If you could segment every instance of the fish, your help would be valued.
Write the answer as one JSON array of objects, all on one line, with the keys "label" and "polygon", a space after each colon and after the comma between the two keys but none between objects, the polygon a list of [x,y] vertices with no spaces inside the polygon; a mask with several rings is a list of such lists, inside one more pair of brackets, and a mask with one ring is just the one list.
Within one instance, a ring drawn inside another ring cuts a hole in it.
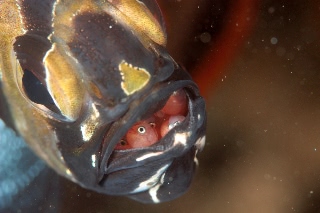
[{"label": "fish", "polygon": [[188,190],[198,164],[197,155],[205,146],[206,118],[205,101],[200,95],[198,87],[185,69],[172,58],[166,49],[167,38],[164,19],[156,1],[144,0],[80,0],[76,1],[64,0],[0,0],[0,87],[2,95],[0,117],[6,125],[15,130],[33,152],[58,174],[89,190],[108,195],[125,196],[142,203],[160,203],[178,198]]}]

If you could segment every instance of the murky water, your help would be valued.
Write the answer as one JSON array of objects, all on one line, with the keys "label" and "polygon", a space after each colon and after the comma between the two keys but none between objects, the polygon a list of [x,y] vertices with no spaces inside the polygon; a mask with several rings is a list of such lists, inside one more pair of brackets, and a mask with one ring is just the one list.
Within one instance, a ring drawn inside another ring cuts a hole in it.
[{"label": "murky water", "polygon": [[[123,197],[110,197],[86,190],[58,176],[48,169],[44,169],[38,178],[28,187],[19,187],[19,197],[13,199],[9,206],[13,212],[104,212],[260,212],[320,212],[320,97],[320,2],[315,0],[297,1],[262,0],[256,10],[256,16],[246,17],[255,23],[247,36],[239,43],[234,43],[236,52],[228,57],[223,69],[215,70],[214,65],[219,63],[216,58],[212,59],[213,67],[204,67],[202,59],[212,52],[222,50],[215,47],[221,47],[219,37],[227,26],[237,28],[237,23],[229,20],[230,13],[238,9],[230,7],[232,1],[194,0],[168,1],[164,0],[160,2],[167,20],[168,38],[168,48],[173,57],[182,63],[196,76],[200,66],[208,72],[220,72],[207,95],[208,125],[207,143],[203,152],[199,154],[200,165],[190,190],[182,197],[170,202],[156,205],[144,205]],[[198,82],[203,85],[208,82]]]}]

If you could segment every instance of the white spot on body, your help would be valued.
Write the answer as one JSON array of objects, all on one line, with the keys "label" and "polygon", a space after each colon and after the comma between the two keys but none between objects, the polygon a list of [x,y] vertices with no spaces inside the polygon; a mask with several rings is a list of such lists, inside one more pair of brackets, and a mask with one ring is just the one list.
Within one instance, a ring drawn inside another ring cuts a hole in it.
[{"label": "white spot on body", "polygon": [[[132,193],[136,193],[147,190],[156,185],[158,182],[160,178],[168,167],[170,165],[168,164],[167,164],[162,167],[153,175],[148,179],[140,183],[138,187],[131,192]],[[162,184],[160,181],[160,185]]]},{"label": "white spot on body", "polygon": [[153,202],[155,203],[159,203],[160,201],[157,196],[157,193],[161,185],[159,184],[149,190],[149,193]]},{"label": "white spot on body", "polygon": [[204,137],[201,137],[197,140],[195,144],[197,148],[201,151],[204,147],[206,138],[206,136],[202,136]]},{"label": "white spot on body", "polygon": [[83,141],[87,142],[88,141],[90,140],[95,131],[96,127],[98,123],[96,120],[99,118],[100,114],[95,105],[95,104],[92,103],[92,107],[91,116],[88,118],[81,124],[80,129],[80,130],[82,134]]},{"label": "white spot on body", "polygon": [[68,176],[72,176],[72,174],[70,170],[68,169],[66,169],[66,173]]},{"label": "white spot on body", "polygon": [[198,165],[199,167],[199,162],[196,156],[194,157],[194,161],[197,167]]},{"label": "white spot on body", "polygon": [[87,135],[87,130],[88,126],[86,124],[82,124],[80,127],[80,131],[82,132],[82,136],[84,141],[88,141],[90,138],[91,137]]},{"label": "white spot on body", "polygon": [[96,167],[96,155],[95,154],[91,156],[92,163],[92,167]]},{"label": "white spot on body", "polygon": [[148,158],[157,156],[162,154],[162,152],[158,152],[156,153],[150,153],[142,156],[136,159],[137,162],[140,161],[144,160]]},{"label": "white spot on body", "polygon": [[174,137],[174,145],[177,145],[179,143],[183,145],[184,146],[188,145],[187,144],[187,139],[190,135],[190,132],[185,132],[187,133],[176,133]]}]

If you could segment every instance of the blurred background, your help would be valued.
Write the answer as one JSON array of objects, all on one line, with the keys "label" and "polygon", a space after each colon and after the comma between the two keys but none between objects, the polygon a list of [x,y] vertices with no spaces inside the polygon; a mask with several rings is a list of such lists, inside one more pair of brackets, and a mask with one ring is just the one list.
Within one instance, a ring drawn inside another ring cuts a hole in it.
[{"label": "blurred background", "polygon": [[[50,189],[44,203],[38,204],[35,199],[34,206],[37,211],[56,212],[194,212],[320,212],[320,54],[320,2],[316,0],[293,1],[289,0],[160,0],[159,4],[165,16],[168,36],[168,50],[175,60],[187,68],[200,86],[202,94],[206,97],[208,114],[207,141],[204,149],[198,156],[200,165],[189,191],[182,197],[170,202],[154,205],[144,205],[123,197],[110,197],[85,190],[70,182],[58,177],[51,171],[46,171],[51,174],[47,184]],[[38,186],[32,186],[28,189],[31,193]]]}]

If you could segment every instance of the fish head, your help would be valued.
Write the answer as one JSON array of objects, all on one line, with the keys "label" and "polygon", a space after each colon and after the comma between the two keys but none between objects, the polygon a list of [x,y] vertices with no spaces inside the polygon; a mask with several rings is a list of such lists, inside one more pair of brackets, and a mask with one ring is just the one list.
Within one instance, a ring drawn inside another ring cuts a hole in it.
[{"label": "fish head", "polygon": [[[45,141],[47,149],[33,148],[54,170],[84,187],[104,194],[128,196],[133,199],[147,203],[156,203],[171,200],[183,194],[189,187],[197,164],[196,155],[204,147],[206,118],[204,99],[200,95],[197,86],[185,69],[174,61],[165,49],[166,35],[162,15],[155,1],[131,1],[127,0],[107,1],[58,1],[52,2],[51,24],[42,29],[40,24],[36,30],[30,30],[31,25],[27,25],[25,33],[16,37],[13,46],[16,62],[13,76],[19,93],[29,108],[24,107],[21,116],[26,121],[33,119],[28,129],[18,129],[31,147],[36,147]],[[27,14],[22,5],[22,17]],[[30,24],[31,18],[24,21]],[[57,164],[63,165],[57,168]]]}]

